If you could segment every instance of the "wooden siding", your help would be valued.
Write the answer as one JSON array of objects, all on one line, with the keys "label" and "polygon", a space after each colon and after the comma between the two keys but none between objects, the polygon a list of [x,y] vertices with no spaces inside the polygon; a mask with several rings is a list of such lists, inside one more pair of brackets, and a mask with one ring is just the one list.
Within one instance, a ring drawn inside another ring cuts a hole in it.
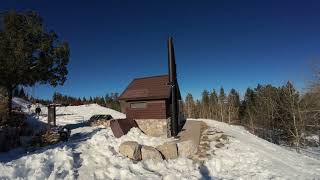
[{"label": "wooden siding", "polygon": [[[168,108],[166,100],[155,100],[151,101],[135,101],[127,102],[127,105],[125,106],[125,110],[127,118],[132,119],[165,119],[168,117],[168,113],[167,108]],[[130,103],[134,103],[135,102],[146,102],[147,104],[146,108],[139,109],[131,108],[130,107]]]}]

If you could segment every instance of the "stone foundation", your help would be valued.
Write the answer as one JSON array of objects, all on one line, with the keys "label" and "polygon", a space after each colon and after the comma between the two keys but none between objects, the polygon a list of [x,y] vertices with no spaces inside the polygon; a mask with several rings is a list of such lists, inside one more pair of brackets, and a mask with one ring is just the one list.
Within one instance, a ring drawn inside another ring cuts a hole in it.
[{"label": "stone foundation", "polygon": [[136,122],[138,126],[146,135],[153,136],[157,137],[167,135],[167,120],[165,119],[135,119]]}]

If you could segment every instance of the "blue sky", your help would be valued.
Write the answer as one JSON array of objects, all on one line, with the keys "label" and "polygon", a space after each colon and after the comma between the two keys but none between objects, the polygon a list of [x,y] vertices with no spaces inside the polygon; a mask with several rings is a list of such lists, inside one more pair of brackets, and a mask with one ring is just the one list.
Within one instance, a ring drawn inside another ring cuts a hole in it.
[{"label": "blue sky", "polygon": [[3,0],[0,5],[0,11],[13,9],[22,10],[31,9],[39,12],[43,19],[48,30],[53,30],[58,33],[61,39],[69,42],[71,49],[71,54],[68,79],[63,87],[36,86],[34,96],[41,98],[51,98],[54,91],[75,96],[90,96],[103,95],[108,92],[117,92],[121,93],[133,78],[167,73],[167,57],[166,40],[169,34],[173,35],[175,48],[179,84],[183,95],[189,92],[199,97],[203,89],[218,89],[222,86],[228,91],[232,87],[243,93],[247,87],[255,87],[258,83],[280,85],[291,79],[299,89],[303,89],[305,82],[310,76],[310,64],[320,56],[320,1],[268,0],[246,1],[231,0],[193,1],[184,0],[176,1],[144,1],[138,0],[126,1],[122,0],[106,1],[79,1]]}]

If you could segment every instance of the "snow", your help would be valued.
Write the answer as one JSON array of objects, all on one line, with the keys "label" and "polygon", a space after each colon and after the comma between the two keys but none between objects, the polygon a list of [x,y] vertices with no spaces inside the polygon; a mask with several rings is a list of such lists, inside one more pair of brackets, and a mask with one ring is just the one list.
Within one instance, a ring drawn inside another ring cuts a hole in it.
[{"label": "snow", "polygon": [[[144,145],[155,146],[171,140],[164,137],[149,137],[145,135],[138,129],[134,128],[126,135],[120,138],[115,138],[110,128],[98,127],[82,127],[72,130],[71,139],[67,142],[61,142],[55,145],[45,147],[30,153],[25,153],[20,149],[16,149],[6,153],[0,154],[0,179],[112,179],[166,179],[170,180],[183,179],[319,179],[320,175],[320,160],[290,151],[284,148],[268,142],[251,134],[242,127],[238,126],[234,126],[212,120],[196,119],[208,124],[209,128],[214,128],[223,132],[229,136],[230,143],[223,147],[218,149],[214,147],[214,142],[211,142],[210,149],[207,153],[211,155],[203,164],[198,163],[186,158],[181,158],[159,162],[155,162],[151,160],[137,162],[133,162],[127,158],[118,153],[118,148],[123,141],[134,140]],[[59,114],[57,122],[61,124],[66,124],[79,123],[80,120],[71,117],[83,116],[84,121],[94,114],[107,113],[117,118],[123,118],[126,116],[121,113],[93,104],[94,105],[72,106],[58,110]],[[38,120],[45,121],[46,117],[42,115]]]},{"label": "snow", "polygon": [[[113,118],[118,119],[126,118],[126,115],[112,109],[103,107],[97,104],[87,104],[89,105],[74,106],[56,107],[56,121],[57,125],[64,125],[69,124],[80,123],[90,119],[91,116],[98,114],[110,114]],[[47,107],[43,106],[40,105],[41,111],[42,116],[39,117],[40,121],[47,123],[47,113],[48,112]],[[31,109],[33,112],[37,105],[33,105]]]},{"label": "snow", "polygon": [[205,163],[211,173],[219,175],[216,177],[227,178],[232,178],[236,176],[246,179],[311,179],[320,177],[320,161],[295,152],[290,151],[251,134],[242,127],[229,125],[224,123],[211,120],[202,120],[212,127],[215,127],[223,131],[228,135],[232,137],[230,145],[227,149],[215,152],[217,158],[210,160]]},{"label": "snow", "polygon": [[15,96],[12,100],[12,106],[13,108],[20,107],[22,107],[20,108],[24,111],[27,111],[28,104],[29,106],[31,103],[21,98],[16,98]]}]

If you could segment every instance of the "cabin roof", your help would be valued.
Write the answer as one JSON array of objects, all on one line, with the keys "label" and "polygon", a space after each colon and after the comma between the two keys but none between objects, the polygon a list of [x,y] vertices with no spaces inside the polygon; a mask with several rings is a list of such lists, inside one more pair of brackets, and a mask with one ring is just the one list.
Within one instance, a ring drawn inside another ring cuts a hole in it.
[{"label": "cabin roof", "polygon": [[[168,99],[170,98],[171,90],[170,86],[168,84],[169,80],[169,76],[167,75],[158,75],[160,76],[155,76],[139,78],[134,79],[128,86],[121,95],[120,94],[119,100],[144,100],[163,99]],[[180,91],[179,93],[178,92],[180,98]]]}]

